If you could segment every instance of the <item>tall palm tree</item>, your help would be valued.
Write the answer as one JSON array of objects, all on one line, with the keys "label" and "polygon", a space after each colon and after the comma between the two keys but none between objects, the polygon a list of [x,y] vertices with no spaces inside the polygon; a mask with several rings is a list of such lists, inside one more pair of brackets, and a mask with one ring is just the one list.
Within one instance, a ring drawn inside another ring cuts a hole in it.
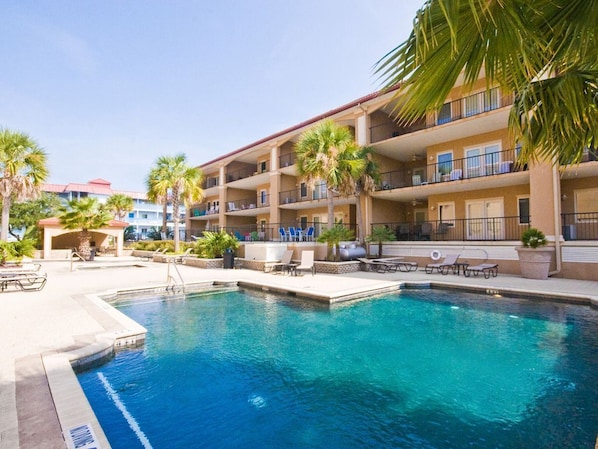
[{"label": "tall palm tree", "polygon": [[89,197],[85,197],[80,199],[74,199],[68,202],[67,206],[62,208],[59,217],[60,222],[65,229],[72,230],[80,229],[79,236],[79,244],[78,251],[82,257],[88,259],[91,253],[90,243],[91,237],[90,230],[99,229],[109,224],[112,218],[109,212],[100,204],[96,198]]},{"label": "tall palm tree", "polygon": [[0,240],[8,240],[10,208],[13,202],[36,198],[40,192],[42,183],[48,178],[47,159],[46,153],[39,147],[37,143],[26,134],[5,129],[0,129],[0,196],[2,200],[2,206],[0,236]]},{"label": "tall palm tree", "polygon": [[325,182],[327,189],[327,226],[330,230],[334,224],[334,194],[352,194],[352,181],[363,168],[364,161],[355,156],[357,149],[351,131],[346,127],[338,125],[331,120],[325,120],[304,132],[295,147],[297,170],[298,175],[302,177],[313,187],[316,182]]},{"label": "tall palm tree", "polygon": [[128,212],[134,210],[134,200],[130,196],[123,194],[112,194],[107,200],[105,204],[106,208],[112,213],[113,213],[115,218],[121,221],[124,219]]},{"label": "tall palm tree", "polygon": [[522,145],[521,161],[540,159],[569,163],[581,161],[584,147],[596,147],[598,133],[598,0],[456,0],[449,2],[441,0],[428,0],[416,16],[413,29],[408,39],[383,57],[377,64],[377,72],[387,87],[398,85],[397,95],[404,95],[405,100],[397,110],[397,115],[407,122],[412,122],[430,110],[439,110],[460,76],[464,77],[465,87],[471,87],[484,72],[488,87],[498,84],[506,91],[516,94],[509,121],[512,137]]},{"label": "tall palm tree", "polygon": [[376,186],[379,182],[380,178],[379,166],[373,158],[374,150],[370,147],[358,147],[355,156],[364,162],[362,168],[352,180],[354,184],[353,190],[357,200],[356,206],[357,226],[358,231],[357,238],[361,244],[364,240],[364,225],[363,214],[361,204],[361,198],[363,194],[368,194],[374,191]]},{"label": "tall palm tree", "polygon": [[168,170],[166,158],[162,157],[156,162],[156,166],[151,169],[146,179],[147,196],[148,200],[162,205],[163,210],[162,217],[162,235],[167,235],[167,212],[169,193],[168,182],[164,181],[168,178]]},{"label": "tall palm tree", "polygon": [[[174,226],[174,248],[175,252],[179,252],[180,240],[179,231],[180,211],[179,209],[181,200],[187,206],[195,202],[201,201],[203,197],[203,190],[201,187],[203,176],[202,172],[199,168],[188,165],[186,156],[183,154],[178,154],[174,156],[163,156],[157,159],[155,168],[151,171],[146,184],[154,192],[166,198],[170,197],[172,204],[172,211]],[[148,198],[151,192],[148,189]]]}]

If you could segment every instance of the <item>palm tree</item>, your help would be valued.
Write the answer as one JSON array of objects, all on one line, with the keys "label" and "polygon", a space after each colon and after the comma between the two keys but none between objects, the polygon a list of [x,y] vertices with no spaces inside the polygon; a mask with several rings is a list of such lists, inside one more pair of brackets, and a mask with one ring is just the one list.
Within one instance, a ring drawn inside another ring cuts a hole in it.
[{"label": "palm tree", "polygon": [[107,200],[105,204],[106,207],[110,212],[114,214],[115,219],[122,221],[128,213],[134,209],[134,200],[130,196],[123,194],[112,194]]},{"label": "palm tree", "polygon": [[88,197],[79,199],[74,199],[68,202],[67,206],[62,208],[59,218],[60,222],[65,229],[72,230],[80,229],[79,236],[79,244],[78,251],[84,259],[88,259],[91,253],[90,242],[91,237],[90,230],[99,229],[108,225],[112,218],[109,212],[105,210],[96,198]]},{"label": "palm tree", "polygon": [[10,208],[13,202],[36,198],[40,191],[42,184],[48,176],[46,153],[39,147],[35,141],[25,134],[0,128],[0,196],[2,200],[2,206],[0,236],[0,240],[8,240]]},{"label": "palm tree", "polygon": [[366,237],[366,241],[371,242],[378,242],[378,257],[382,257],[382,243],[385,241],[395,241],[396,239],[395,233],[389,228],[385,226],[377,226],[372,229],[371,234]]},{"label": "palm tree", "polygon": [[596,147],[598,132],[598,32],[598,0],[502,0],[452,1],[449,8],[444,1],[428,0],[416,16],[413,29],[408,39],[386,55],[378,62],[376,71],[387,87],[399,85],[397,94],[406,98],[395,112],[408,124],[431,110],[439,110],[460,76],[464,77],[465,87],[471,87],[484,72],[488,87],[498,84],[503,90],[517,94],[508,119],[513,139],[522,145],[520,162],[541,159],[571,163],[581,161],[584,148]]},{"label": "palm tree", "polygon": [[361,206],[361,198],[362,194],[368,194],[374,191],[376,186],[379,182],[380,176],[378,164],[376,162],[372,157],[374,153],[372,147],[359,147],[356,153],[356,157],[364,162],[362,169],[352,180],[354,184],[353,189],[357,198],[356,209],[358,236],[358,240],[361,244],[364,240],[364,236],[363,233],[364,229],[363,214]]},{"label": "palm tree", "polygon": [[202,171],[196,167],[192,167],[188,165],[186,156],[183,154],[178,154],[174,156],[163,156],[157,159],[155,168],[151,170],[146,183],[148,187],[148,197],[155,195],[161,196],[165,202],[169,195],[172,203],[172,211],[174,226],[174,248],[175,252],[179,252],[180,240],[179,231],[180,211],[179,209],[181,200],[187,206],[195,202],[201,201],[203,197],[203,190],[201,187],[203,176]]},{"label": "palm tree", "polygon": [[316,182],[325,182],[327,187],[328,229],[332,228],[334,224],[334,194],[353,194],[353,181],[364,167],[364,161],[356,156],[357,150],[352,133],[347,127],[337,125],[331,120],[324,120],[312,128],[304,132],[295,147],[297,170],[298,175],[304,177],[307,183],[313,187]]},{"label": "palm tree", "polygon": [[155,167],[151,169],[146,181],[147,196],[148,200],[162,205],[163,210],[162,217],[162,235],[166,236],[168,232],[167,225],[167,217],[168,195],[169,194],[167,178],[168,174],[167,159],[162,157],[158,159]]}]

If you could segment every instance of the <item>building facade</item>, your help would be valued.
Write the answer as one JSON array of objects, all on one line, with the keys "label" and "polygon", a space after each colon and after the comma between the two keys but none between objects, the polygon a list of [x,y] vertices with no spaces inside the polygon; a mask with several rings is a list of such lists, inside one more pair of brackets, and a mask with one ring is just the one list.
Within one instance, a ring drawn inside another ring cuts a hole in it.
[{"label": "building facade", "polygon": [[[551,275],[572,278],[598,280],[598,164],[595,151],[587,150],[581,164],[561,166],[545,163],[519,164],[517,143],[510,140],[508,120],[512,97],[497,88],[487,91],[485,79],[481,79],[471,91],[456,86],[440,111],[426,116],[408,126],[399,125],[394,113],[398,99],[393,91],[374,93],[201,165],[205,176],[204,201],[191,207],[186,218],[190,234],[199,235],[203,230],[226,229],[245,242],[288,240],[281,232],[291,227],[306,230],[313,226],[316,237],[327,221],[326,184],[310,186],[296,174],[294,147],[304,131],[326,117],[350,128],[358,144],[372,146],[381,172],[381,181],[375,191],[361,196],[335,198],[335,219],[356,228],[356,202],[361,201],[365,235],[369,234],[373,226],[386,226],[395,231],[397,242],[385,245],[384,254],[403,256],[426,262],[433,250],[444,254],[456,251],[471,263],[498,262],[502,271],[517,274],[519,270],[516,248],[523,230],[533,225],[543,231],[555,249]],[[312,244],[300,237],[292,239],[297,244]]]},{"label": "building facade", "polygon": [[[49,193],[54,193],[66,201],[88,197],[96,198],[101,203],[105,203],[108,198],[114,194],[123,194],[132,198],[134,202],[134,208],[124,219],[128,224],[134,228],[134,240],[146,240],[153,230],[161,228],[163,217],[163,206],[147,200],[146,194],[141,192],[135,192],[112,189],[110,182],[103,179],[95,179],[84,183],[70,183],[65,185],[57,184],[44,184],[42,190]],[[172,214],[172,207],[169,203],[167,207],[167,221],[169,229],[173,229]],[[181,206],[180,214],[182,220],[185,220],[185,207]],[[183,222],[180,227],[181,234],[184,239],[185,231],[185,226]]]}]

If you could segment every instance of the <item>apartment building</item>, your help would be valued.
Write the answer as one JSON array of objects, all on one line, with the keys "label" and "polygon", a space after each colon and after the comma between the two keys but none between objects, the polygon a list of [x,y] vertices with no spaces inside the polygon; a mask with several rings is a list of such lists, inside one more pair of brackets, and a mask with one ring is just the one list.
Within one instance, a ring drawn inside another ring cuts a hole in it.
[{"label": "apartment building", "polygon": [[[57,194],[61,198],[67,201],[89,197],[95,198],[101,203],[105,203],[108,198],[114,194],[123,194],[132,198],[134,202],[134,208],[124,219],[128,224],[134,228],[134,239],[139,240],[146,240],[152,229],[161,228],[163,216],[163,206],[147,200],[146,194],[142,192],[135,192],[112,189],[111,182],[101,179],[94,179],[85,183],[70,183],[65,185],[59,184],[44,184],[42,188],[43,191]],[[172,206],[169,204],[167,208],[167,220],[169,228],[173,229],[172,216]],[[184,221],[185,215],[185,208],[181,205],[181,217]],[[181,235],[185,235],[185,226],[181,224]]]},{"label": "apartment building", "polygon": [[[384,254],[408,257],[426,263],[434,250],[444,254],[457,252],[471,263],[498,262],[502,272],[518,274],[519,266],[516,250],[522,231],[531,225],[542,230],[556,249],[551,275],[570,278],[598,280],[598,163],[595,151],[586,150],[582,164],[557,166],[548,163],[518,164],[518,146],[509,138],[508,117],[513,97],[497,88],[487,91],[482,78],[470,91],[456,85],[440,112],[425,116],[408,127],[398,125],[393,113],[398,100],[394,91],[376,92],[203,164],[205,199],[188,210],[187,226],[191,234],[198,235],[204,230],[225,229],[250,245],[253,241],[281,241],[280,229],[313,227],[317,236],[327,221],[326,184],[310,186],[296,174],[294,147],[302,133],[326,117],[351,129],[358,144],[372,146],[383,176],[376,190],[366,195],[334,198],[335,219],[356,228],[356,202],[361,201],[366,236],[374,226],[386,225],[395,231],[398,241],[384,245]],[[300,238],[293,238],[293,245],[314,245]]]}]

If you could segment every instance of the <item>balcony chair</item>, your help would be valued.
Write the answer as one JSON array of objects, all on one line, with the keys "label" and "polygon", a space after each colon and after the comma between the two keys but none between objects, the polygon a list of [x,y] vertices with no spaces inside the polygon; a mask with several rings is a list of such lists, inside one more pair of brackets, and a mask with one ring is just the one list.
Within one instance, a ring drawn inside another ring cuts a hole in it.
[{"label": "balcony chair", "polygon": [[314,239],[314,228],[313,226],[309,226],[307,230],[305,236],[305,241],[313,241]]},{"label": "balcony chair", "polygon": [[421,240],[431,240],[431,236],[433,231],[433,227],[431,222],[425,222],[421,224],[421,226],[419,236],[420,241]]},{"label": "balcony chair", "polygon": [[280,240],[283,242],[285,242],[289,240],[289,236],[286,232],[284,228],[280,227],[279,230]]},{"label": "balcony chair", "polygon": [[455,169],[451,171],[450,176],[450,180],[458,180],[462,179],[462,169]]},{"label": "balcony chair", "polygon": [[288,230],[289,240],[292,241],[297,241],[297,235],[294,227],[289,227]]}]

